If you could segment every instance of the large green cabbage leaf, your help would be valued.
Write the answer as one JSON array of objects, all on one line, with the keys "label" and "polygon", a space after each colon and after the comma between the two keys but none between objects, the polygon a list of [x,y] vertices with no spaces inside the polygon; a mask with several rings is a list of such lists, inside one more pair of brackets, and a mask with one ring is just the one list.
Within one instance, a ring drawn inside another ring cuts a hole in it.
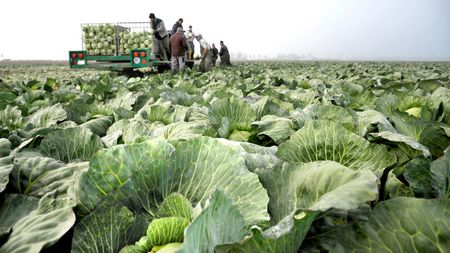
[{"label": "large green cabbage leaf", "polygon": [[0,192],[2,192],[6,187],[9,181],[9,175],[11,172],[13,168],[13,157],[14,156],[10,155],[11,144],[7,139],[1,138],[0,141]]},{"label": "large green cabbage leaf", "polygon": [[19,153],[16,157],[14,168],[11,174],[12,182],[13,186],[21,193],[37,197],[41,197],[50,192],[57,190],[58,196],[61,196],[68,193],[69,188],[75,184],[75,177],[76,173],[86,170],[89,166],[88,162],[84,162],[65,164],[60,161],[47,157],[22,155]]},{"label": "large green cabbage leaf", "polygon": [[0,238],[2,238],[10,233],[11,228],[13,227],[16,222],[20,220],[27,215],[32,211],[38,208],[39,200],[38,198],[28,196],[19,194],[7,194],[0,199]]},{"label": "large green cabbage leaf", "polygon": [[79,127],[74,128],[71,128],[55,131],[44,137],[39,147],[40,151],[45,155],[64,162],[81,161],[88,161],[94,153],[103,148],[103,145],[100,138],[87,129]]},{"label": "large green cabbage leaf", "polygon": [[294,125],[292,120],[272,115],[265,115],[258,121],[253,122],[252,124],[257,126],[257,134],[260,138],[265,135],[270,137],[277,145],[288,139],[293,132]]},{"label": "large green cabbage leaf", "polygon": [[140,216],[135,215],[125,207],[121,206],[114,206],[106,207],[102,206],[97,209],[88,216],[84,218],[75,226],[72,244],[72,248],[71,252],[76,253],[81,252],[85,253],[106,252],[118,252],[125,246],[139,239],[145,230],[148,223],[146,220],[145,216],[140,215]]},{"label": "large green cabbage leaf", "polygon": [[368,217],[368,221],[357,226],[357,228],[349,228],[336,235],[342,240],[337,252],[442,252],[442,253],[450,251],[450,213],[450,200],[446,199],[423,199],[400,197],[379,203]]},{"label": "large green cabbage leaf", "polygon": [[[0,247],[0,252],[23,253],[21,252],[39,253],[42,249],[51,245],[58,241],[75,223],[75,215],[72,209],[74,202],[68,198],[61,198],[57,199],[53,198],[54,192],[45,195],[40,199],[38,208],[30,211],[28,214],[16,222],[12,227],[12,232],[9,236],[7,242]],[[22,207],[31,209],[33,205],[27,205]]]},{"label": "large green cabbage leaf", "polygon": [[214,128],[218,130],[220,138],[221,137],[227,138],[234,130],[245,130],[247,131],[251,129],[251,124],[256,118],[255,112],[251,108],[246,102],[238,98],[230,97],[231,98],[226,98],[216,101],[210,106],[209,111],[209,118],[211,123]]},{"label": "large green cabbage leaf", "polygon": [[38,110],[27,118],[27,123],[30,124],[32,128],[40,128],[49,127],[55,125],[57,122],[65,120],[67,118],[67,114],[65,110],[63,109],[61,104],[56,104],[52,106]]},{"label": "large green cabbage leaf", "polygon": [[395,155],[387,151],[386,147],[381,145],[372,144],[358,135],[347,130],[339,124],[332,122],[319,120],[307,122],[305,126],[292,135],[290,139],[279,146],[278,155],[284,160],[288,162],[334,161],[339,163],[354,170],[358,170],[367,169],[372,171],[380,177],[384,169],[395,163],[396,159]]},{"label": "large green cabbage leaf", "polygon": [[276,168],[271,171],[259,171],[260,177],[263,184],[268,191],[270,199],[269,209],[274,225],[265,230],[254,226],[251,236],[232,246],[234,252],[252,252],[255,248],[260,252],[280,252],[293,253],[297,252],[312,223],[319,213],[333,209],[344,210],[356,209],[362,204],[375,199],[378,193],[376,176],[368,170],[354,171],[333,161],[320,161],[301,164],[286,164],[281,168]]},{"label": "large green cabbage leaf", "polygon": [[186,197],[193,206],[199,203],[204,204],[216,189],[221,189],[231,198],[249,224],[257,223],[268,219],[267,208],[268,198],[265,190],[260,183],[256,174],[251,173],[247,168],[244,160],[234,151],[213,138],[202,137],[179,143],[175,151],[173,146],[161,139],[157,139],[138,144],[118,146],[99,152],[92,158],[89,170],[81,176],[80,183],[77,194],[80,201],[78,210],[86,215],[106,197],[130,203],[136,208],[143,209],[152,214],[162,201],[172,193],[177,192]]},{"label": "large green cabbage leaf", "polygon": [[233,205],[233,201],[227,197],[225,193],[219,190],[217,190],[212,194],[210,204],[186,229],[185,238],[182,249],[178,252],[182,253],[187,252],[194,252],[215,253],[215,247],[219,245],[233,243],[242,239],[246,233],[245,225],[245,221],[237,208]]},{"label": "large green cabbage leaf", "polygon": [[432,179],[431,183],[436,195],[442,198],[450,199],[450,148],[447,148],[443,156],[436,160],[431,163],[431,179]]}]

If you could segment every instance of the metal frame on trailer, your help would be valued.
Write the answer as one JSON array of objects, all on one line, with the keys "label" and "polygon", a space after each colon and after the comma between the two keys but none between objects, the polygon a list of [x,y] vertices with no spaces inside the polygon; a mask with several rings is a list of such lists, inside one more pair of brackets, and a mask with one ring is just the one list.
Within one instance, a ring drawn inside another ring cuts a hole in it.
[{"label": "metal frame on trailer", "polygon": [[[110,70],[117,71],[132,70],[140,68],[153,68],[156,72],[170,67],[171,62],[157,59],[157,55],[154,55],[151,49],[145,48],[135,48],[131,49],[129,54],[124,54],[120,47],[122,42],[119,33],[127,31],[130,32],[150,32],[150,26],[149,22],[119,22],[115,23],[97,23],[81,24],[82,36],[82,50],[69,51],[69,67],[75,69],[88,68]],[[114,26],[115,30],[115,41],[114,39],[115,49],[113,55],[97,54],[93,54],[85,49],[86,39],[84,36],[83,28],[87,26],[95,26],[97,25],[109,25]],[[187,61],[187,66],[192,67],[194,62],[192,61]]]}]

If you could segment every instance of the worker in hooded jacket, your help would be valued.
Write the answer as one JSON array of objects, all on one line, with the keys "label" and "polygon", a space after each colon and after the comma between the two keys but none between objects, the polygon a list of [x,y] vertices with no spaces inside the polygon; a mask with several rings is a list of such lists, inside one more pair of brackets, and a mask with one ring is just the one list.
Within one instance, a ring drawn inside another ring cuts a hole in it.
[{"label": "worker in hooded jacket", "polygon": [[228,66],[230,66],[231,65],[230,60],[230,55],[228,49],[223,42],[224,41],[220,41],[220,51],[219,53],[221,61],[220,63],[221,67]]},{"label": "worker in hooded jacket", "polygon": [[170,37],[171,51],[171,67],[172,73],[176,73],[178,69],[179,70],[182,71],[185,67],[185,59],[184,57],[186,53],[186,51],[188,47],[186,39],[183,33],[183,29],[182,27],[178,27],[175,34],[174,34]]},{"label": "worker in hooded jacket", "polygon": [[212,60],[213,54],[210,46],[208,42],[204,39],[200,33],[198,33],[197,35],[196,33],[196,38],[200,45],[200,51],[202,60],[199,66],[200,71],[205,72],[210,70],[212,65]]},{"label": "worker in hooded jacket", "polygon": [[169,34],[166,29],[164,23],[161,19],[157,18],[156,18],[154,13],[150,13],[149,17],[150,19],[150,23],[153,34],[153,53],[158,54],[160,55],[161,59],[165,60],[163,61],[168,61],[168,57],[170,56],[170,47]]}]

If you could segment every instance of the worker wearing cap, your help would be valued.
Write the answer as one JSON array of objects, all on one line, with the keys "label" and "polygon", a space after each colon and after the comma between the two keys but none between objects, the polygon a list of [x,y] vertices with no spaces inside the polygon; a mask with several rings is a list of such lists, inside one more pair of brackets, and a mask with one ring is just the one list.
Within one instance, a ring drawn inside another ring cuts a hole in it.
[{"label": "worker wearing cap", "polygon": [[177,69],[182,70],[185,68],[185,61],[184,56],[188,46],[187,43],[186,39],[183,33],[183,29],[182,27],[178,27],[175,34],[174,34],[170,37],[171,51],[171,67],[172,73],[176,73]]},{"label": "worker wearing cap", "polygon": [[154,53],[158,53],[160,56],[164,61],[168,61],[168,57],[170,54],[170,47],[169,34],[166,29],[164,23],[161,19],[155,17],[155,14],[151,13],[150,13],[149,17],[150,19],[150,23],[153,34],[153,51]]},{"label": "worker wearing cap", "polygon": [[200,66],[200,71],[205,72],[205,71],[209,71],[211,69],[212,61],[212,56],[213,54],[211,50],[210,46],[206,40],[204,39],[203,38],[201,34],[197,34],[196,37],[197,40],[200,44],[201,59],[202,58],[199,68]]},{"label": "worker wearing cap", "polygon": [[185,35],[187,40],[188,46],[188,50],[187,59],[189,60],[193,60],[194,58],[195,47],[194,43],[195,35],[192,30],[192,26],[189,26],[189,28]]}]

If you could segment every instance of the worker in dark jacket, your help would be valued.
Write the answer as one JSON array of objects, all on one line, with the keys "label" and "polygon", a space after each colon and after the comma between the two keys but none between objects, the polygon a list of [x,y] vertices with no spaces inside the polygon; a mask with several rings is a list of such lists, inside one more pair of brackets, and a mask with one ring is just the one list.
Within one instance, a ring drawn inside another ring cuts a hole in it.
[{"label": "worker in dark jacket", "polygon": [[183,29],[182,27],[178,27],[175,34],[174,34],[170,37],[171,49],[171,67],[172,73],[176,73],[178,69],[179,70],[182,71],[185,67],[185,61],[184,57],[187,49],[188,48],[187,41],[183,33]]},{"label": "worker in dark jacket", "polygon": [[214,43],[213,42],[211,50],[212,52],[212,66],[215,66],[217,58],[218,58],[218,53],[219,53],[217,48],[216,48]]},{"label": "worker in dark jacket", "polygon": [[220,49],[219,56],[220,54],[221,61],[220,65],[223,67],[225,66],[229,66],[231,65],[230,60],[230,55],[228,49],[224,44],[223,41],[220,41],[221,48]]},{"label": "worker in dark jacket", "polygon": [[172,29],[171,34],[175,34],[177,30],[177,28],[181,27],[182,28],[183,28],[182,23],[183,23],[183,19],[181,18],[179,18],[177,22],[173,25]]},{"label": "worker in dark jacket", "polygon": [[154,13],[150,13],[149,17],[150,19],[150,23],[153,36],[153,53],[159,55],[161,59],[167,61],[169,56],[170,56],[170,44],[169,35],[162,20],[158,18],[156,18]]}]

